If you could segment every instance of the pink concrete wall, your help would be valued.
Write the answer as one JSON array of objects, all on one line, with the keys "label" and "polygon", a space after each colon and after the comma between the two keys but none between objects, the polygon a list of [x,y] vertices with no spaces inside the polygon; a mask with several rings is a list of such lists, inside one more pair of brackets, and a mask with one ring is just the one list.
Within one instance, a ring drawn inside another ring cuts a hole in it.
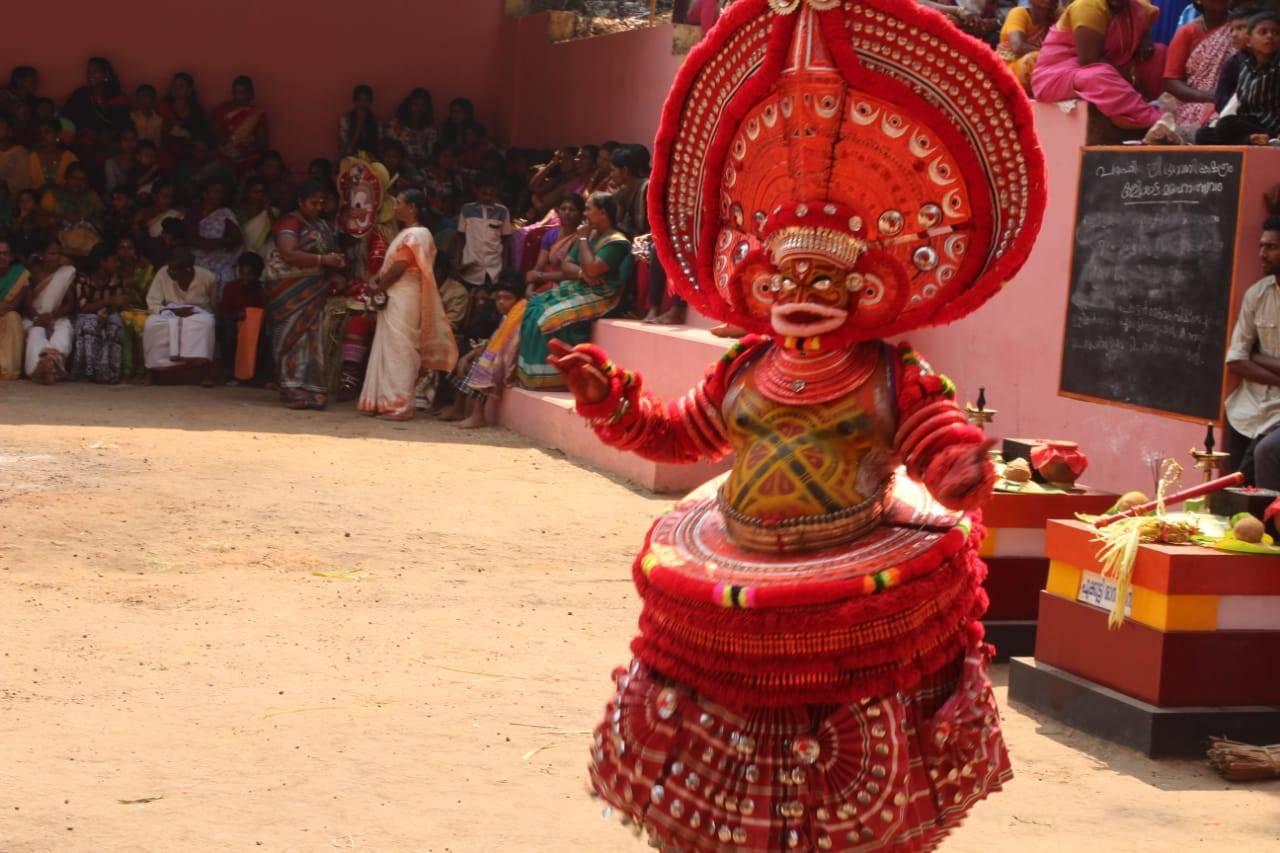
[{"label": "pink concrete wall", "polygon": [[673,55],[673,30],[669,24],[608,36],[558,43],[548,41],[546,14],[509,20],[504,51],[508,76],[502,99],[503,125],[509,139],[521,145],[552,147],[558,145],[616,140],[650,145],[655,135],[662,104],[683,57]]},{"label": "pink concrete wall", "polygon": [[56,15],[40,3],[7,3],[0,44],[4,76],[13,64],[35,64],[43,75],[42,92],[60,101],[83,81],[85,58],[99,54],[112,59],[127,88],[149,81],[163,92],[173,71],[186,70],[195,75],[206,108],[226,99],[232,77],[243,72],[254,77],[260,101],[271,119],[273,141],[295,168],[305,168],[305,158],[335,154],[337,117],[349,106],[352,86],[362,81],[375,87],[378,114],[386,116],[411,88],[421,85],[432,90],[439,118],[452,97],[472,97],[482,122],[495,122],[504,61],[499,52],[505,20],[502,0],[383,0],[368,4],[352,4],[338,0],[225,0],[211,4],[174,3],[163,0],[132,0],[124,4],[72,4]]},{"label": "pink concrete wall", "polygon": [[[1079,177],[1079,150],[1084,138],[1085,114],[1081,108],[1066,114],[1055,104],[1036,104],[1036,122],[1049,163],[1049,205],[1042,233],[1026,267],[1004,290],[975,314],[950,326],[913,333],[909,338],[935,366],[953,377],[965,399],[974,400],[979,385],[986,385],[991,406],[1000,412],[990,432],[995,436],[1063,438],[1078,441],[1092,463],[1083,481],[1100,488],[1152,490],[1150,471],[1143,457],[1151,451],[1174,457],[1190,469],[1189,447],[1200,446],[1205,428],[1173,419],[1110,406],[1059,397],[1057,392],[1068,292],[1076,190]],[[1237,289],[1261,277],[1256,248],[1263,214],[1262,191],[1280,180],[1280,152],[1259,150],[1250,152],[1243,181],[1247,195],[1237,241]],[[1197,472],[1184,475],[1184,483],[1196,482]]]}]

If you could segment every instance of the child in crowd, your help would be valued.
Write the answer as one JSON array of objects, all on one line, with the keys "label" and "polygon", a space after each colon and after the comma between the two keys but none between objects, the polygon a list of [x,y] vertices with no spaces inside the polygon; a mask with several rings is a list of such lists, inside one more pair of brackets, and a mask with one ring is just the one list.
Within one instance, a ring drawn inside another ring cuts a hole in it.
[{"label": "child in crowd", "polygon": [[1247,48],[1241,60],[1234,100],[1236,108],[1233,114],[1230,105],[1214,125],[1200,130],[1196,137],[1197,144],[1238,145],[1250,144],[1265,145],[1269,139],[1280,135],[1280,62],[1276,59],[1280,48],[1280,13],[1266,11],[1249,18]]},{"label": "child in crowd", "polygon": [[[261,278],[266,264],[261,256],[252,252],[243,252],[237,260],[237,278],[225,285],[216,322],[218,347],[221,367],[228,377],[227,385],[234,386],[240,384],[234,377],[239,339],[239,325],[247,316],[246,308],[266,309],[266,296]],[[255,379],[264,374],[264,367],[270,363],[270,355],[263,352],[266,336],[264,323],[263,331],[258,340],[258,353],[255,368]]]},{"label": "child in crowd", "polygon": [[1215,93],[1215,111],[1221,113],[1226,107],[1236,90],[1240,70],[1248,47],[1250,19],[1262,10],[1253,4],[1232,9],[1227,14],[1227,25],[1230,29],[1231,47],[1234,52],[1227,60],[1220,71]]},{"label": "child in crowd", "polygon": [[121,240],[133,234],[135,211],[133,205],[134,189],[127,185],[118,185],[110,190],[107,197],[106,209],[102,217],[103,230],[102,235],[105,241],[116,244]]},{"label": "child in crowd", "polygon": [[160,149],[154,141],[147,139],[140,139],[134,154],[134,173],[132,182],[138,194],[150,194],[157,182],[163,180],[164,176],[160,166]]},{"label": "child in crowd", "polygon": [[158,146],[163,136],[164,124],[164,118],[156,111],[157,95],[156,89],[149,84],[142,84],[135,89],[135,94],[131,119],[139,141],[147,140]]},{"label": "child in crowd", "polygon": [[443,421],[459,420],[460,429],[475,429],[496,423],[501,395],[515,366],[519,343],[519,332],[523,319],[526,302],[523,298],[523,284],[517,277],[507,276],[493,289],[493,304],[502,322],[487,340],[478,342],[463,356],[455,370],[454,382],[460,393],[456,396],[453,410],[441,416]]},{"label": "child in crowd", "polygon": [[509,210],[497,201],[497,180],[491,175],[480,175],[473,182],[475,201],[463,205],[459,214],[455,239],[456,277],[469,288],[479,287],[487,276],[492,281],[498,280],[503,272],[513,229]]},{"label": "child in crowd", "polygon": [[146,296],[155,271],[155,267],[139,254],[135,240],[125,236],[117,242],[116,255],[121,282],[124,292],[124,303],[120,315],[125,331],[122,361],[123,378],[139,384],[149,384],[149,375],[145,365],[142,336],[149,313]]}]

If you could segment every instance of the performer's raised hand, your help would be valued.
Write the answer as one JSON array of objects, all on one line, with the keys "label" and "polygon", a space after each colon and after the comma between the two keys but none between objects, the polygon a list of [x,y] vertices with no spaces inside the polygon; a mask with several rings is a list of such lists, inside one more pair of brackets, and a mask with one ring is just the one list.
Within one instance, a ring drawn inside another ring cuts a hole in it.
[{"label": "performer's raised hand", "polygon": [[572,348],[561,341],[553,339],[548,343],[551,353],[547,362],[556,368],[564,377],[577,402],[587,404],[600,403],[609,395],[610,383],[603,370],[590,353],[578,348]]}]

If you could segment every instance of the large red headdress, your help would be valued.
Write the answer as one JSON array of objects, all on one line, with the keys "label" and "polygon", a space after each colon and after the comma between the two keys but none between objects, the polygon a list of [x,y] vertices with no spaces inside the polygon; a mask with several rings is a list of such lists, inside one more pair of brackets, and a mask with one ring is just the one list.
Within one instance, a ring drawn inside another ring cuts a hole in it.
[{"label": "large red headdress", "polygon": [[837,335],[843,341],[881,337],[961,318],[986,301],[1023,265],[1039,228],[1045,195],[1043,158],[1035,137],[1029,104],[1017,81],[988,47],[959,32],[940,15],[906,0],[737,0],[684,64],[664,109],[649,200],[655,242],[677,288],[700,312],[765,334],[777,334],[755,294],[779,287],[779,270],[815,264],[839,271],[850,294],[848,319]]}]

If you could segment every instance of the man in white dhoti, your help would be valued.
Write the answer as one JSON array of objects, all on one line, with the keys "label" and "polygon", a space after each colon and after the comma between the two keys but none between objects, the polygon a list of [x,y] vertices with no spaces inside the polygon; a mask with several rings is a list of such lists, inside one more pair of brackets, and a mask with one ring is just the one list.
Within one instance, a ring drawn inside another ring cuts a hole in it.
[{"label": "man in white dhoti", "polygon": [[59,244],[53,240],[43,251],[31,259],[33,276],[38,282],[31,294],[23,324],[26,330],[24,369],[29,378],[42,384],[53,384],[66,376],[66,361],[72,351],[73,335],[69,314],[74,313],[75,298],[73,285],[76,277],[75,267],[66,265]]},{"label": "man in white dhoti", "polygon": [[195,266],[193,252],[187,247],[178,247],[173,250],[168,264],[156,273],[147,295],[147,302],[150,313],[144,328],[143,340],[145,363],[149,370],[201,367],[205,370],[201,384],[212,387],[212,360],[214,353],[216,276],[209,270]]}]

